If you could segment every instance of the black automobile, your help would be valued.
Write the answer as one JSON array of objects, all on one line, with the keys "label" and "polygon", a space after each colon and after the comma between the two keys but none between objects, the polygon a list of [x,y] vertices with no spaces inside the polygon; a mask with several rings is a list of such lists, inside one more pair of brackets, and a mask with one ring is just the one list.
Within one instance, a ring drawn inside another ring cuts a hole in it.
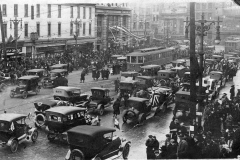
[{"label": "black automobile", "polygon": [[38,85],[39,79],[39,77],[37,76],[23,76],[18,79],[18,85],[15,89],[11,90],[10,95],[11,99],[12,98],[16,95],[21,95],[22,98],[25,99],[28,97],[29,92],[35,92],[33,93],[38,94],[40,92],[40,88],[42,88]]},{"label": "black automobile", "polygon": [[89,120],[86,114],[86,109],[77,107],[69,106],[60,106],[58,107],[54,107],[49,109],[45,111],[46,119],[45,124],[47,127],[48,133],[47,137],[49,141],[51,141],[55,139],[57,137],[60,139],[64,139],[65,135],[64,132],[76,126],[81,125],[92,124],[87,122],[89,121]]},{"label": "black automobile", "polygon": [[113,132],[117,131],[113,128],[109,128],[100,126],[95,126],[81,125],[83,126],[78,126],[71,129],[67,131],[67,136],[69,147],[70,148],[65,158],[66,160],[70,160],[81,159],[81,160],[88,159],[96,160],[107,159],[112,159],[120,157],[121,154],[123,159],[127,159],[130,151],[131,142],[116,136],[113,135]]},{"label": "black automobile", "polygon": [[30,141],[34,142],[37,140],[38,136],[38,132],[36,128],[32,128],[28,126],[25,122],[25,120],[27,116],[23,114],[11,113],[3,113],[5,114],[0,114],[0,145],[3,147],[7,146],[10,147],[11,152],[16,152],[19,144],[25,141]]}]

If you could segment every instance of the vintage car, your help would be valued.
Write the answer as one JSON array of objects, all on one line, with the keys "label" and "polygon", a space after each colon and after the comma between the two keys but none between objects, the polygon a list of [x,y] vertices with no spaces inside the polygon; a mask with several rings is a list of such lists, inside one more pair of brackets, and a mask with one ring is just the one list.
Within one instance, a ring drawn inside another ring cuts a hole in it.
[{"label": "vintage car", "polygon": [[131,80],[127,81],[120,81],[119,85],[120,93],[120,98],[124,97],[127,93],[128,97],[130,94],[130,96],[134,95],[138,88],[138,81],[134,80]]},{"label": "vintage car", "polygon": [[184,60],[185,61],[181,60],[175,60],[177,61],[173,61],[171,62],[173,67],[175,67],[186,66],[186,61]]},{"label": "vintage car", "polygon": [[45,123],[46,119],[45,115],[45,111],[53,107],[56,107],[57,105],[57,101],[55,100],[51,100],[45,99],[45,100],[34,102],[35,110],[35,126],[38,127],[42,127]]},{"label": "vintage car", "polygon": [[138,72],[132,72],[128,71],[126,72],[121,72],[120,82],[121,81],[126,81],[135,80],[136,77],[140,75],[139,74]]},{"label": "vintage car", "polygon": [[90,97],[90,102],[88,103],[83,103],[78,105],[79,107],[83,107],[87,109],[87,111],[96,111],[100,114],[98,115],[102,115],[104,114],[104,110],[112,105],[113,103],[114,98],[110,98],[109,94],[110,90],[106,88],[94,87],[92,88],[91,89],[92,95]]},{"label": "vintage car", "polygon": [[81,89],[77,87],[62,86],[58,86],[60,87],[53,88],[53,94],[54,100],[68,101],[71,105],[79,105],[83,106],[87,104],[89,100],[87,94],[83,94],[81,93]]},{"label": "vintage car", "polygon": [[37,95],[40,91],[40,87],[41,88],[38,84],[39,80],[39,77],[37,76],[23,76],[18,79],[18,86],[14,89],[12,89],[10,93],[10,97],[12,98],[16,95],[21,95],[23,99],[26,99],[28,97],[28,93],[31,92],[35,92]]},{"label": "vintage car", "polygon": [[37,140],[38,136],[38,132],[36,128],[32,128],[25,123],[25,120],[27,116],[23,114],[11,113],[3,113],[5,114],[0,114],[0,144],[3,148],[5,146],[9,146],[11,151],[12,152],[16,152],[19,144],[25,141],[30,141],[34,142]]},{"label": "vintage car", "polygon": [[62,134],[73,127],[80,125],[85,125],[87,124],[86,117],[86,109],[77,107],[69,106],[60,106],[58,107],[54,107],[49,109],[45,111],[46,119],[45,124],[47,127],[48,132],[47,137],[49,141],[51,141],[58,137],[60,139],[64,139],[64,134]]},{"label": "vintage car", "polygon": [[205,64],[207,64],[211,66],[217,63],[217,60],[215,59],[205,59]]},{"label": "vintage car", "polygon": [[219,71],[211,71],[210,74],[210,79],[214,79],[217,80],[219,85],[221,86],[225,86],[227,81],[227,79],[228,78],[224,77],[223,72]]},{"label": "vintage car", "polygon": [[219,62],[224,58],[224,57],[220,55],[212,55],[212,59],[216,59],[218,63]]},{"label": "vintage car", "polygon": [[171,68],[171,71],[175,71],[176,72],[178,77],[181,78],[183,77],[185,72],[189,71],[189,69],[185,67],[181,66],[179,67],[175,67]]},{"label": "vintage car", "polygon": [[68,65],[66,64],[56,64],[52,66],[50,66],[51,70],[56,69],[63,69],[67,70],[67,74],[68,72]]},{"label": "vintage car", "polygon": [[44,69],[32,69],[27,71],[27,75],[34,76],[38,76],[39,78],[39,86],[43,86],[42,85],[45,80],[46,78],[47,80],[48,75],[47,71]]},{"label": "vintage car", "polygon": [[190,78],[191,80],[190,73],[191,72],[185,72],[183,77],[182,80],[183,83],[190,83]]},{"label": "vintage car", "polygon": [[161,85],[161,86],[165,86],[168,82],[173,81],[174,81],[174,78],[175,80],[177,74],[176,71],[166,70],[159,70],[158,73],[158,78],[157,76],[158,81],[155,82]]},{"label": "vintage car", "polygon": [[211,101],[218,97],[221,89],[222,89],[223,86],[219,86],[221,85],[217,82],[219,81],[215,79],[206,78],[203,78],[203,85],[208,85],[208,88],[207,93],[209,94],[208,96],[208,100]]},{"label": "vintage car", "polygon": [[130,120],[136,122],[140,124],[144,122],[149,114],[150,114],[152,108],[151,107],[149,104],[149,99],[136,97],[130,97],[127,101],[127,105],[128,109],[125,109],[122,114],[122,119],[125,124],[128,120]]},{"label": "vintage car", "polygon": [[135,80],[139,83],[137,83],[138,85],[138,89],[140,89],[149,88],[154,86],[154,80],[155,78],[151,76],[137,76]]},{"label": "vintage car", "polygon": [[69,147],[69,151],[68,151],[66,156],[65,157],[66,160],[80,159],[81,160],[89,160],[114,159],[120,157],[121,154],[123,159],[127,159],[129,154],[131,143],[130,141],[125,141],[127,140],[114,135],[113,134],[116,130],[113,128],[102,127],[102,126],[97,127],[85,125],[81,125],[83,126],[78,126],[71,129],[67,131],[67,135]]},{"label": "vintage car", "polygon": [[55,80],[59,74],[64,77],[68,76],[67,75],[67,70],[65,69],[54,69],[50,71],[50,76],[46,78],[43,79],[42,83],[42,87],[45,88],[50,88],[55,87]]},{"label": "vintage car", "polygon": [[157,76],[157,72],[160,70],[160,66],[158,65],[147,65],[139,67],[141,68],[140,74],[141,72],[143,76],[152,76],[156,77]]}]

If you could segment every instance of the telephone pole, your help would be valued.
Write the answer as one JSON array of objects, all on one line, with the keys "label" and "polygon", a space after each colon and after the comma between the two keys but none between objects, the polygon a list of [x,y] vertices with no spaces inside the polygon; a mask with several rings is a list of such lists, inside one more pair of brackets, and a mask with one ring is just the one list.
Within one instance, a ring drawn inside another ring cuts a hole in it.
[{"label": "telephone pole", "polygon": [[77,17],[75,21],[71,21],[72,23],[76,25],[76,29],[74,39],[75,37],[75,52],[77,55],[77,41],[80,31],[80,26],[81,20],[79,20],[78,22]]},{"label": "telephone pole", "polygon": [[2,40],[2,44],[1,51],[2,51],[0,55],[0,60],[1,62],[2,54],[3,54],[5,64],[4,62],[4,68],[8,67],[7,66],[7,60],[6,51],[5,36],[6,36],[4,32],[3,23],[2,17],[1,4],[0,6],[0,24],[1,30]]}]

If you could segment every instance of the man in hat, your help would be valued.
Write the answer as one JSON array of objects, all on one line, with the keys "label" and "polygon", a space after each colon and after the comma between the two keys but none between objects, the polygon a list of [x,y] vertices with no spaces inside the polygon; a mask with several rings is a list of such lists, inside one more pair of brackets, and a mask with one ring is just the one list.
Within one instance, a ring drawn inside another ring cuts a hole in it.
[{"label": "man in hat", "polygon": [[232,85],[230,91],[230,98],[233,102],[233,99],[235,95],[235,87],[236,86]]},{"label": "man in hat", "polygon": [[176,156],[180,159],[184,159],[188,158],[188,144],[186,140],[185,140],[183,135],[181,134],[179,135],[178,136],[178,144]]},{"label": "man in hat", "polygon": [[153,136],[151,135],[149,135],[147,140],[145,144],[147,147],[146,151],[147,155],[147,159],[154,159],[155,155],[154,154],[154,143]]}]

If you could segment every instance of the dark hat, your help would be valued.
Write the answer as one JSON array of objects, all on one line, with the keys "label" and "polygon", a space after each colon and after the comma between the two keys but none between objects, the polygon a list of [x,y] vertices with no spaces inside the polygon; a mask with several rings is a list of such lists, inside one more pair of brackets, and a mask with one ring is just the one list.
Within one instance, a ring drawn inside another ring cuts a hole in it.
[{"label": "dark hat", "polygon": [[230,86],[233,87],[234,87],[234,85]]},{"label": "dark hat", "polygon": [[156,136],[154,136],[152,137],[156,139]]},{"label": "dark hat", "polygon": [[166,134],[166,137],[170,137],[170,134]]},{"label": "dark hat", "polygon": [[223,93],[223,95],[227,95],[227,93]]},{"label": "dark hat", "polygon": [[147,137],[151,138],[154,136],[150,135]]}]

